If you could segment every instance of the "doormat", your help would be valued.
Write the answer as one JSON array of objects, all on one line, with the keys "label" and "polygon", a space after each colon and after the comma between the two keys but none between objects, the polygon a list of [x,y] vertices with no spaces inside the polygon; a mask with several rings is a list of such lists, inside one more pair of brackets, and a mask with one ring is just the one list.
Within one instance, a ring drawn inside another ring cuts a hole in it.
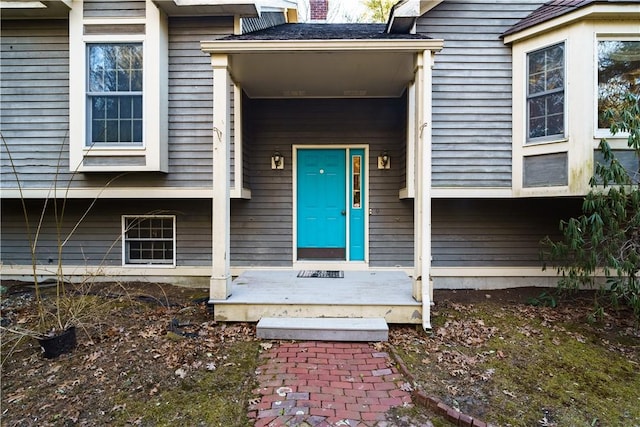
[{"label": "doormat", "polygon": [[297,277],[300,278],[344,278],[344,272],[336,270],[303,270],[298,272]]}]

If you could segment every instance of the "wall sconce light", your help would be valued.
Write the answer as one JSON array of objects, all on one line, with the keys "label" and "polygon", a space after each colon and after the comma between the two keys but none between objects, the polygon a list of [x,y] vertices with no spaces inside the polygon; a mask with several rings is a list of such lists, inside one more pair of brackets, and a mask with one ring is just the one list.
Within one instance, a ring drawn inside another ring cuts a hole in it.
[{"label": "wall sconce light", "polygon": [[284,169],[284,157],[280,152],[276,150],[272,155],[271,158],[271,169]]},{"label": "wall sconce light", "polygon": [[378,159],[378,169],[390,169],[390,157],[387,151],[386,150],[379,154]]}]

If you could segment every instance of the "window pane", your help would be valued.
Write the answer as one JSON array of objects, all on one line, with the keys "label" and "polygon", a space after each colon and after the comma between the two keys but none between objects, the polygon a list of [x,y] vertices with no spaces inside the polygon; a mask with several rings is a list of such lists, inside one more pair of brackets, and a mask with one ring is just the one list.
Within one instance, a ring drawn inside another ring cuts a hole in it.
[{"label": "window pane", "polygon": [[89,79],[88,90],[91,92],[99,92],[104,91],[104,73],[105,53],[102,45],[93,45],[89,47]]},{"label": "window pane", "polygon": [[105,120],[106,130],[106,137],[105,142],[110,143],[117,143],[119,136],[119,124],[118,120]]},{"label": "window pane", "polygon": [[133,114],[132,107],[132,102],[131,97],[122,97],[120,103],[120,118],[132,118],[132,112]]},{"label": "window pane", "polygon": [[104,98],[106,105],[106,118],[115,119],[119,118],[119,108],[118,104],[119,104],[118,100],[111,98]]},{"label": "window pane", "polygon": [[545,68],[545,54],[544,50],[536,52],[530,53],[528,57],[529,61],[529,74],[535,74],[543,72]]},{"label": "window pane", "polygon": [[539,97],[533,99],[529,101],[529,117],[534,118],[542,117],[545,115],[546,107],[545,97]]},{"label": "window pane", "polygon": [[562,69],[564,66],[564,48],[562,44],[560,44],[555,46],[551,47],[546,50],[546,70]]},{"label": "window pane", "polygon": [[141,119],[143,116],[142,100],[142,96],[134,96],[130,97],[133,108],[133,117]]},{"label": "window pane", "polygon": [[536,94],[544,91],[546,86],[545,77],[543,73],[537,73],[529,75],[529,94]]},{"label": "window pane", "polygon": [[558,94],[552,94],[547,97],[547,114],[563,114],[564,110],[564,93]]},{"label": "window pane", "polygon": [[551,71],[547,74],[546,81],[546,90],[551,90],[560,88],[561,90],[564,86],[564,69],[556,69]]},{"label": "window pane", "polygon": [[106,130],[105,126],[106,124],[104,120],[93,120],[92,123],[92,130],[91,128],[92,133],[91,137],[93,142],[104,142],[105,140]]},{"label": "window pane", "polygon": [[117,91],[121,92],[125,92],[130,91],[130,75],[124,70],[118,70],[117,73]]},{"label": "window pane", "polygon": [[547,131],[546,135],[559,135],[563,133],[563,114],[556,114],[548,117],[547,122]]},{"label": "window pane", "polygon": [[143,90],[143,75],[141,67],[139,70],[132,70],[130,77],[130,89],[131,91],[135,91],[142,92]]},{"label": "window pane", "polygon": [[142,143],[143,139],[143,125],[142,120],[134,120],[132,126],[132,142]]},{"label": "window pane", "polygon": [[640,96],[640,41],[622,41],[609,40],[598,42],[598,128],[608,128],[609,124],[604,117],[604,112],[608,110],[619,111],[622,106],[622,98],[625,93],[630,92]]},{"label": "window pane", "polygon": [[91,111],[93,119],[102,119],[106,117],[106,97],[91,97]]},{"label": "window pane", "polygon": [[130,141],[132,138],[132,121],[130,120],[121,120],[120,123],[120,139],[122,140],[126,140]]},{"label": "window pane", "polygon": [[545,136],[545,118],[538,118],[536,119],[531,119],[529,125],[529,138],[535,138]]}]

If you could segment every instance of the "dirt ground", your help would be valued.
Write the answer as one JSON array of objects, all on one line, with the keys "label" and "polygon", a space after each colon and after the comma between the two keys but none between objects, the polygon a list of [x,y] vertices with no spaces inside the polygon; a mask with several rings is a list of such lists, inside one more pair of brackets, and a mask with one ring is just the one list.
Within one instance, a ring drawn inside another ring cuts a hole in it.
[{"label": "dirt ground", "polygon": [[[255,338],[255,324],[214,322],[206,304],[207,290],[148,283],[94,284],[89,295],[99,302],[78,330],[78,346],[73,352],[51,360],[43,358],[37,340],[30,338],[16,340],[14,335],[2,331],[2,373],[1,426],[87,425],[208,425],[247,426],[246,409],[254,384],[252,364],[260,350],[260,343]],[[569,319],[585,323],[593,293],[582,294],[578,302],[564,304],[562,310],[525,305],[541,295],[540,287],[488,291],[440,290],[435,292],[434,328],[430,336],[416,326],[398,325],[391,328],[389,345],[396,348],[416,377],[416,385],[437,396],[450,405],[477,417],[493,417],[495,425],[557,425],[541,406],[526,422],[520,423],[494,417],[491,406],[502,405],[502,400],[488,399],[494,392],[488,385],[505,388],[497,394],[518,405],[539,404],[521,390],[511,391],[511,385],[493,384],[501,366],[487,368],[487,363],[509,364],[512,348],[504,349],[494,339],[515,336],[542,341],[537,322],[542,318],[551,333],[561,333],[573,339],[575,334],[560,322]],[[602,327],[589,326],[599,338],[610,344],[611,351],[629,361],[631,375],[624,364],[621,372],[631,379],[630,388],[640,384],[640,332],[624,311],[610,316]],[[2,326],[9,328],[28,325],[35,321],[33,286],[27,283],[2,281]],[[400,415],[401,425],[430,425],[428,412],[419,410],[410,415]],[[500,318],[514,324],[511,315],[538,326],[517,326],[517,333],[508,330],[505,324],[492,324],[491,316],[497,312]],[[630,426],[640,426],[640,415],[631,409],[628,416]],[[640,406],[640,391],[625,391],[626,397]],[[523,348],[522,354],[537,357],[528,344],[514,343]],[[617,425],[595,422],[591,425]],[[564,414],[554,414],[559,421]],[[510,409],[497,408],[509,414]]]}]

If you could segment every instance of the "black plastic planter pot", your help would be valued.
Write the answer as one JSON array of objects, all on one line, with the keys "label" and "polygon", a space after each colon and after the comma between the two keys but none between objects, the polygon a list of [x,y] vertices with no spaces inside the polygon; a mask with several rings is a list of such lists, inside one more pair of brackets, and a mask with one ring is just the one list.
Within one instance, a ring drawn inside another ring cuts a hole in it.
[{"label": "black plastic planter pot", "polygon": [[76,346],[76,327],[70,327],[60,334],[50,337],[38,339],[39,344],[43,350],[43,356],[50,359],[58,357],[62,354],[71,352]]}]

